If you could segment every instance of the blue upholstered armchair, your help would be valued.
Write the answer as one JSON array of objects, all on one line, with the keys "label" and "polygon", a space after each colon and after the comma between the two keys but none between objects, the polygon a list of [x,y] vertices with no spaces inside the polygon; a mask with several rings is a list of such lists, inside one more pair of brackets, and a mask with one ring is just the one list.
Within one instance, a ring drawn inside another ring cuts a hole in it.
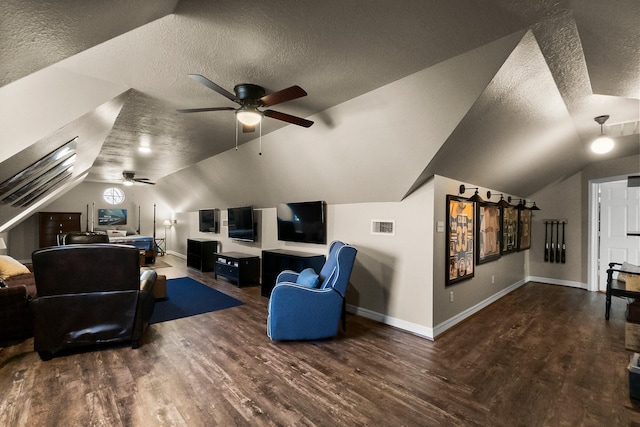
[{"label": "blue upholstered armchair", "polygon": [[333,241],[326,261],[318,276],[311,268],[298,273],[290,271],[285,271],[279,274],[271,294],[268,310],[267,334],[273,340],[296,340],[328,338],[337,335],[346,291],[357,251],[354,247],[339,241]]}]

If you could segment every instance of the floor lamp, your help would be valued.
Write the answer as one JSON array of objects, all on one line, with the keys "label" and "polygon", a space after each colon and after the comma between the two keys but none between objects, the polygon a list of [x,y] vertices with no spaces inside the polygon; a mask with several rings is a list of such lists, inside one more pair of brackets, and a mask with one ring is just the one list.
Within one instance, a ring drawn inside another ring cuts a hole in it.
[{"label": "floor lamp", "polygon": [[164,244],[165,242],[164,252],[166,252],[167,248],[167,229],[171,227],[171,223],[170,220],[166,219],[165,221],[164,219],[163,225],[165,229],[165,235]]}]

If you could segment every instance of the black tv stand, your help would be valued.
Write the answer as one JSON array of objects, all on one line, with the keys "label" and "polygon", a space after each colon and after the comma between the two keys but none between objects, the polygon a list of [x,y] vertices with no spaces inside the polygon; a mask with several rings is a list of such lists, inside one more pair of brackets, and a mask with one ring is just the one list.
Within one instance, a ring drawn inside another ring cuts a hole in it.
[{"label": "black tv stand", "polygon": [[190,267],[195,268],[203,272],[214,271],[214,254],[217,252],[218,242],[214,240],[201,239],[197,238],[187,239],[187,266]]},{"label": "black tv stand", "polygon": [[214,280],[220,275],[228,280],[236,283],[238,287],[252,284],[259,285],[260,277],[260,257],[236,252],[224,252],[215,254],[215,263]]},{"label": "black tv stand", "polygon": [[262,250],[262,275],[261,296],[270,297],[273,288],[278,274],[285,270],[291,270],[296,272],[300,272],[306,268],[313,268],[318,274],[325,263],[325,255],[279,249],[273,250]]}]

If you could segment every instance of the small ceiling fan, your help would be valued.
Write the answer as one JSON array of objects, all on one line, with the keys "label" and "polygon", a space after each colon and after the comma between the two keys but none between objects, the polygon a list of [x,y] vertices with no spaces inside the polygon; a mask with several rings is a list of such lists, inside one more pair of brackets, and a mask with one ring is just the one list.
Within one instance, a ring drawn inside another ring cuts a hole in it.
[{"label": "small ceiling fan", "polygon": [[150,181],[149,178],[135,178],[135,173],[133,172],[124,171],[122,175],[123,175],[124,181],[124,185],[132,185],[135,183],[141,183],[146,184],[155,185],[155,183]]},{"label": "small ceiling fan", "polygon": [[302,97],[307,95],[306,91],[296,85],[271,94],[266,95],[265,89],[258,85],[247,83],[239,84],[234,87],[234,95],[200,74],[189,74],[189,77],[240,105],[240,108],[226,107],[217,107],[186,109],[177,109],[178,112],[186,113],[230,110],[234,111],[238,120],[243,126],[243,132],[253,132],[264,116],[272,118],[307,128],[313,125],[313,121],[272,110],[261,110],[262,107],[268,107]]}]

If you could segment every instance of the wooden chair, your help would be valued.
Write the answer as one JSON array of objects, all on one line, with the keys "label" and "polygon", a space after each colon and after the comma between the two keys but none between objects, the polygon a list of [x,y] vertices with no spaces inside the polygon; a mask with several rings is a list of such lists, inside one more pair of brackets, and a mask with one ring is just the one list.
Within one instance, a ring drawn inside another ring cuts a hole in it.
[{"label": "wooden chair", "polygon": [[613,277],[614,273],[631,275],[633,277],[637,276],[640,281],[640,273],[635,273],[623,270],[619,268],[613,268],[616,266],[623,266],[619,263],[610,263],[607,272],[606,304],[605,313],[605,319],[608,320],[610,316],[611,300],[612,296],[631,298],[640,300],[640,287],[630,287],[630,281],[626,282]]}]

